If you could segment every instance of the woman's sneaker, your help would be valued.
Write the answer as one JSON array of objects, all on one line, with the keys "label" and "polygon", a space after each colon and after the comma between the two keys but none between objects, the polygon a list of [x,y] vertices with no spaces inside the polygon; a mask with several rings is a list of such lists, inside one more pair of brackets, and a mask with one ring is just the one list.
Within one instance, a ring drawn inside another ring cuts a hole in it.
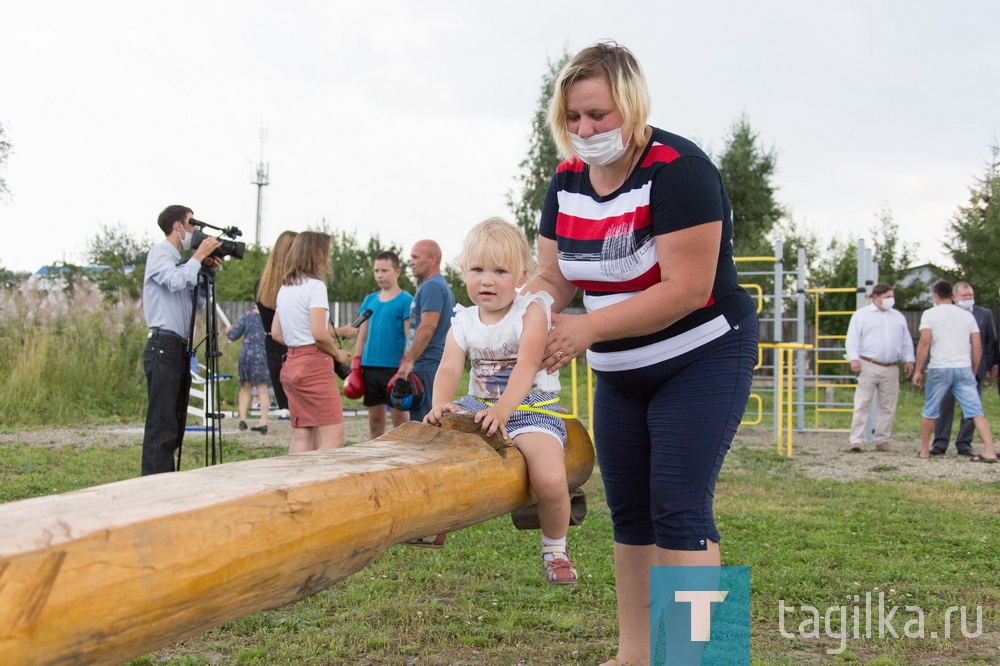
[{"label": "woman's sneaker", "polygon": [[[543,546],[541,550],[543,561],[543,569],[545,573],[547,582],[553,584],[574,584],[578,582],[578,573],[573,563],[569,558],[569,549],[565,546]],[[545,559],[546,554],[551,554],[553,559]]]}]

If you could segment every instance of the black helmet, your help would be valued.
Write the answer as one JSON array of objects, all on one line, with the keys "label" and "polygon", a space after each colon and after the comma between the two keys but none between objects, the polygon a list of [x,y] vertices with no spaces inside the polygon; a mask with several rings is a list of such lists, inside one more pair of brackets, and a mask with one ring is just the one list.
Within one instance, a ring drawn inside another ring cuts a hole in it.
[{"label": "black helmet", "polygon": [[406,378],[400,379],[396,376],[389,382],[390,402],[391,407],[401,411],[407,411],[418,408],[423,404],[425,397],[423,386],[418,376],[411,372]]}]

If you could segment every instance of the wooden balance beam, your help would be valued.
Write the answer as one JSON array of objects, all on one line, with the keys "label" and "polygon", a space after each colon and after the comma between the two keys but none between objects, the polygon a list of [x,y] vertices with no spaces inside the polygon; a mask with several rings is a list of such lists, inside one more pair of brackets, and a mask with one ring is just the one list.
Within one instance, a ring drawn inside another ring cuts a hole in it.
[{"label": "wooden balance beam", "polygon": [[[116,664],[254,612],[277,608],[309,596],[362,569],[395,544],[426,535],[461,529],[533,504],[523,457],[515,448],[493,447],[478,435],[461,432],[468,420],[451,418],[443,429],[410,422],[375,440],[343,449],[231,463],[190,471],[137,478],[72,492],[0,505],[0,664]],[[588,433],[578,421],[567,420],[566,466],[570,489],[579,488],[593,472],[594,456]]]}]

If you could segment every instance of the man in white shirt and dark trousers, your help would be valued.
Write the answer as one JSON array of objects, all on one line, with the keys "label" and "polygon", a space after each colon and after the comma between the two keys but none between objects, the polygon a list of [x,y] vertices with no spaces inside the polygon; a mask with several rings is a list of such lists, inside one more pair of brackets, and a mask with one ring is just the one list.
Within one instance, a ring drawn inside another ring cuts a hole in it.
[{"label": "man in white shirt and dark trousers", "polygon": [[972,456],[969,460],[973,462],[997,463],[997,458],[989,425],[983,411],[974,369],[979,367],[982,353],[978,324],[972,314],[952,303],[952,288],[949,282],[941,281],[934,285],[932,295],[935,306],[924,312],[921,318],[916,371],[913,376],[913,385],[921,386],[923,364],[931,354],[927,372],[925,402],[922,412],[920,458],[930,458],[929,445],[935,422],[939,415],[941,400],[946,391],[951,391],[966,417],[972,419],[976,429],[984,443],[983,454]]},{"label": "man in white shirt and dark trousers", "polygon": [[858,384],[855,394],[853,420],[849,438],[851,451],[862,451],[865,439],[865,430],[872,398],[877,389],[877,417],[873,440],[877,451],[895,452],[889,441],[899,393],[899,360],[904,361],[906,375],[909,379],[914,369],[914,345],[904,316],[892,307],[895,301],[892,286],[880,282],[872,289],[872,304],[853,313],[848,330],[846,344],[846,358],[851,364],[852,371],[858,373]]},{"label": "man in white shirt and dark trousers", "polygon": [[[987,376],[997,378],[997,338],[992,312],[988,309],[975,305],[973,286],[966,282],[959,282],[954,285],[952,301],[962,309],[971,312],[979,328],[982,353],[982,358],[975,372],[978,390],[981,397],[982,381]],[[942,399],[938,418],[935,423],[933,444],[930,451],[931,455],[944,455],[948,448],[952,427],[955,400],[952,391],[947,391]],[[974,455],[971,444],[975,429],[974,421],[963,414],[955,442],[958,455],[970,457]]]}]

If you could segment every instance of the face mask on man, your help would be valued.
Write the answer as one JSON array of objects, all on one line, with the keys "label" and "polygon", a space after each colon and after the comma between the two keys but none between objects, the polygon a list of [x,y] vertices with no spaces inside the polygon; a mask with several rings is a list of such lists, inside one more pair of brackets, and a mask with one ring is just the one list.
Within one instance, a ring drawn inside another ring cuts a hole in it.
[{"label": "face mask on man", "polygon": [[189,250],[191,247],[193,239],[193,233],[187,233],[186,230],[182,229],[182,235],[181,240],[182,250],[185,251]]},{"label": "face mask on man", "polygon": [[892,309],[895,303],[895,299],[892,297],[886,297],[881,299],[881,303],[880,307],[883,311],[887,311]]},{"label": "face mask on man", "polygon": [[957,305],[963,309],[968,311],[972,311],[975,302],[974,299],[969,299],[967,300],[961,300],[957,301]]},{"label": "face mask on man", "polygon": [[620,158],[626,151],[628,144],[623,144],[621,128],[612,130],[586,138],[582,138],[574,134],[569,134],[574,153],[590,166],[603,166],[611,163]]}]

